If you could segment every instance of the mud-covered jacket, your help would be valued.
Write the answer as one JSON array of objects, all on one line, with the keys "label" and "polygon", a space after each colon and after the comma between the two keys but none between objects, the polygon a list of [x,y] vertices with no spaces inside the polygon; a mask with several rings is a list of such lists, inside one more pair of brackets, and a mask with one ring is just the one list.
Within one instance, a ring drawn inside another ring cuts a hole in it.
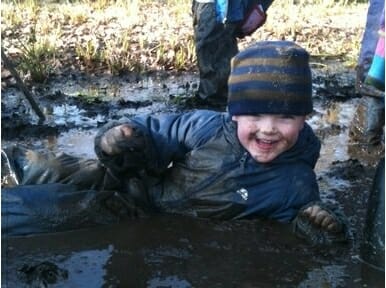
[{"label": "mud-covered jacket", "polygon": [[127,185],[129,193],[134,197],[146,197],[151,205],[160,211],[179,213],[195,216],[222,219],[231,219],[265,217],[283,222],[292,221],[300,208],[310,202],[319,200],[318,187],[313,169],[319,156],[320,143],[307,123],[300,133],[297,143],[289,150],[280,155],[270,163],[263,164],[255,161],[238,141],[235,123],[228,114],[211,111],[199,110],[193,112],[155,116],[145,115],[110,123],[100,130],[95,141],[95,150],[101,161],[114,171],[122,171],[122,167],[129,166],[129,154],[112,157],[104,155],[99,146],[101,134],[114,126],[126,123],[131,125],[143,134],[146,143],[143,148],[143,166],[149,175],[155,171],[160,175],[152,180],[142,181],[142,185]]}]

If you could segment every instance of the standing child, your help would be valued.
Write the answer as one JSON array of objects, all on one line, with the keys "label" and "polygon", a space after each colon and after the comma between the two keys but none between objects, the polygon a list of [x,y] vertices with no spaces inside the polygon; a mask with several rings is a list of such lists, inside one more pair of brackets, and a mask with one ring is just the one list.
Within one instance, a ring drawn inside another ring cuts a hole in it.
[{"label": "standing child", "polygon": [[[67,175],[65,183],[71,183],[84,189],[115,190],[124,203],[132,203],[136,206],[159,212],[173,213],[217,219],[267,218],[286,223],[293,222],[296,232],[318,242],[327,242],[345,239],[347,228],[342,217],[320,201],[318,186],[313,169],[319,156],[320,143],[310,127],[305,121],[306,115],[312,112],[312,83],[308,52],[292,42],[282,41],[259,42],[233,57],[229,82],[228,113],[200,110],[186,113],[161,115],[142,115],[110,123],[101,129],[95,139],[95,148],[100,162],[88,165],[93,169],[82,168],[86,176],[79,178],[80,172],[75,169],[76,178]],[[55,182],[64,182],[57,175]],[[88,175],[96,175],[93,180]]]},{"label": "standing child", "polygon": [[[192,7],[195,48],[200,79],[197,93],[193,100],[197,104],[221,105],[226,103],[227,97],[227,81],[230,71],[230,61],[238,52],[238,42],[237,38],[243,38],[265,23],[266,11],[274,0],[193,0]],[[242,29],[245,25],[252,29]],[[245,24],[246,19],[251,20]]]},{"label": "standing child", "polygon": [[384,147],[384,141],[385,107],[384,103],[385,87],[385,28],[384,1],[376,0],[371,0],[368,11],[366,25],[361,44],[360,54],[358,60],[356,80],[356,91],[361,97],[358,103],[349,131],[350,140],[349,144],[349,153],[357,157],[364,153],[366,160],[369,155],[377,160],[381,158],[385,154]]}]

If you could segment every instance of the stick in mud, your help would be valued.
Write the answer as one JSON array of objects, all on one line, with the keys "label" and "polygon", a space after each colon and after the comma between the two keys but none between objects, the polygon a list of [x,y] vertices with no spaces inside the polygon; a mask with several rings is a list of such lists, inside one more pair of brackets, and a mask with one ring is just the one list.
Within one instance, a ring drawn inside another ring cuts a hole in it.
[{"label": "stick in mud", "polygon": [[45,116],[38,105],[33,96],[24,84],[18,73],[14,67],[13,63],[10,61],[3,51],[3,48],[1,48],[1,56],[4,66],[10,71],[11,75],[15,78],[17,85],[22,91],[25,96],[33,109],[38,116],[40,120],[40,122],[44,122],[45,120]]}]

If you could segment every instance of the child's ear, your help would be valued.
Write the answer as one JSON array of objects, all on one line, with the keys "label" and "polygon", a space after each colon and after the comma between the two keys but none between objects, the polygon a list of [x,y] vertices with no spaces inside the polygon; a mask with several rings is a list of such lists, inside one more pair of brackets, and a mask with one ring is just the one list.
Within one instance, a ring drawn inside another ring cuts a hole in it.
[{"label": "child's ear", "polygon": [[233,121],[237,122],[238,120],[238,116],[237,115],[233,115],[232,118]]}]

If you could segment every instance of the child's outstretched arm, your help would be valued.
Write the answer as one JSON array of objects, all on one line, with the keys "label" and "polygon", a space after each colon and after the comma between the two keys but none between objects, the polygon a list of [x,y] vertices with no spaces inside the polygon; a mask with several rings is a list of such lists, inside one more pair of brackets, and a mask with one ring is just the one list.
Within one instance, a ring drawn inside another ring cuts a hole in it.
[{"label": "child's outstretched arm", "polygon": [[197,111],[188,113],[176,114],[148,115],[140,115],[130,118],[125,118],[118,121],[113,121],[102,127],[95,138],[95,151],[100,161],[114,172],[125,173],[135,173],[140,170],[144,169],[158,174],[167,168],[172,162],[185,156],[185,154],[204,143],[214,135],[221,125],[222,118],[219,113],[215,113],[211,111]]},{"label": "child's outstretched arm", "polygon": [[309,204],[301,208],[293,222],[293,226],[295,234],[300,237],[305,239],[315,245],[322,245],[348,241],[350,237],[349,236],[348,226],[346,216],[337,208],[329,204],[318,201],[309,203]]}]

